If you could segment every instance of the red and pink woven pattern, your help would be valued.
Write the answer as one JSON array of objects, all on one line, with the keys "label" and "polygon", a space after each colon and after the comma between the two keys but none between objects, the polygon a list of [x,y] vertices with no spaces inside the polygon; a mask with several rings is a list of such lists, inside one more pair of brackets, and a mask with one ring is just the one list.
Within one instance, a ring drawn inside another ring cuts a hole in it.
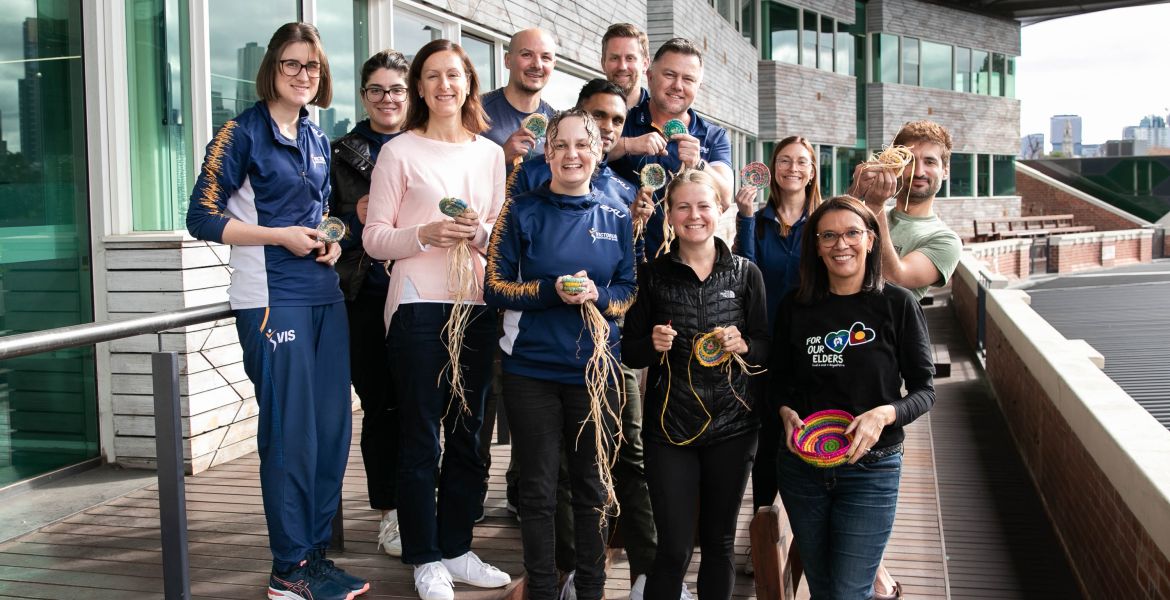
[{"label": "red and pink woven pattern", "polygon": [[793,445],[796,449],[799,457],[810,465],[822,468],[828,468],[838,466],[844,463],[852,441],[852,435],[846,436],[844,432],[854,418],[849,413],[839,410],[824,410],[812,414],[804,419],[804,428],[793,431],[792,436]]}]

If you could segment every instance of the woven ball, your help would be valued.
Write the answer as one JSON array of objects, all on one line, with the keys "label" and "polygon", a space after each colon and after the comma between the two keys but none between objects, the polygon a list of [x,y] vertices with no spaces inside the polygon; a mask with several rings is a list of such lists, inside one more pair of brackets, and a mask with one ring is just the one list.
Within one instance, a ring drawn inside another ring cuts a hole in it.
[{"label": "woven ball", "polygon": [[642,167],[639,175],[640,181],[642,187],[657,190],[663,187],[666,183],[666,170],[662,165],[655,163],[649,163]]},{"label": "woven ball", "polygon": [[567,294],[572,295],[576,295],[585,291],[585,284],[586,278],[580,277],[566,276],[561,279],[561,286],[563,291]]},{"label": "woven ball", "polygon": [[742,187],[753,187],[757,189],[762,189],[768,186],[771,179],[771,174],[766,164],[757,161],[748,164],[740,171],[740,182]]},{"label": "woven ball", "polygon": [[317,227],[317,240],[329,243],[336,243],[343,239],[347,230],[346,226],[343,221],[335,217],[325,217]]},{"label": "woven ball", "polygon": [[454,217],[458,216],[468,209],[467,202],[459,198],[451,197],[445,197],[440,200],[439,205],[440,211],[447,216]]},{"label": "woven ball", "polygon": [[528,116],[521,122],[521,126],[531,132],[535,137],[540,138],[544,137],[546,133],[548,124],[548,119],[542,113],[533,113]]},{"label": "woven ball", "polygon": [[846,412],[838,410],[824,410],[812,414],[804,419],[805,427],[793,431],[792,436],[793,445],[797,451],[798,456],[807,463],[816,467],[829,468],[844,464],[852,442],[852,435],[845,435],[845,430],[853,420],[853,416]]},{"label": "woven ball", "polygon": [[663,128],[663,132],[666,138],[669,139],[673,136],[679,134],[685,134],[688,132],[685,124],[680,119],[671,119],[664,124]]}]

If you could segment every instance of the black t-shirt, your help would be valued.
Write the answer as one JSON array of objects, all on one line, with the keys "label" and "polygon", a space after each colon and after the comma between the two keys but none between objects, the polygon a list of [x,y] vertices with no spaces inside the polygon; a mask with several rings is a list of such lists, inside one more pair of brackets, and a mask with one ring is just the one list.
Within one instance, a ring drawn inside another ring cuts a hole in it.
[{"label": "black t-shirt", "polygon": [[[808,306],[797,302],[793,292],[781,302],[773,338],[769,400],[773,407],[789,406],[803,418],[814,412],[827,409],[843,410],[855,416],[882,405],[894,405],[897,414],[895,423],[885,428],[874,447],[882,448],[904,440],[902,428],[929,410],[935,399],[933,384],[934,369],[925,319],[920,307],[908,290],[886,282],[881,292],[865,292],[844,296],[831,295]],[[900,395],[903,381],[907,391],[906,397]]]}]

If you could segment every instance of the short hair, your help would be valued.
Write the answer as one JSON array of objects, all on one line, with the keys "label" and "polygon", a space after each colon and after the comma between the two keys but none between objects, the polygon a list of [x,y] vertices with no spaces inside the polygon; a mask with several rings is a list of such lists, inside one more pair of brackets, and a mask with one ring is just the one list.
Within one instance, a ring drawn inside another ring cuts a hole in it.
[{"label": "short hair", "polygon": [[590,144],[591,152],[600,163],[602,157],[600,132],[593,117],[577,106],[557,113],[549,120],[546,131],[546,144],[545,155],[552,153],[552,143],[559,131],[560,125],[566,118],[580,118],[583,122]]},{"label": "short hair", "polygon": [[671,52],[698,57],[700,67],[703,64],[702,53],[695,44],[686,38],[676,37],[665,42],[656,52],[654,56],[653,62],[657,62],[666,53]]},{"label": "short hair", "polygon": [[796,294],[796,302],[807,305],[824,300],[829,294],[829,284],[827,268],[818,251],[819,240],[817,236],[820,220],[830,212],[839,211],[852,212],[860,217],[873,240],[872,250],[867,253],[864,266],[865,271],[862,286],[862,293],[876,293],[882,290],[884,283],[881,271],[881,242],[877,219],[873,212],[859,200],[851,196],[843,195],[833,197],[821,204],[810,216],[804,226],[800,260],[800,285]]},{"label": "short hair", "polygon": [[360,75],[361,79],[361,88],[365,87],[373,73],[380,69],[386,69],[397,72],[403,76],[407,75],[410,64],[402,53],[392,49],[385,49],[376,53],[366,60],[362,67]]},{"label": "short hair", "polygon": [[602,57],[604,58],[608,42],[613,39],[618,38],[636,38],[644,58],[649,58],[649,42],[647,34],[635,25],[630,23],[617,23],[609,26],[602,38]]},{"label": "short hair", "polygon": [[329,64],[317,28],[312,24],[301,22],[289,22],[278,28],[271,38],[256,74],[256,87],[258,98],[271,102],[279,98],[276,86],[276,78],[281,69],[279,63],[284,49],[289,45],[295,43],[308,43],[321,66],[317,93],[308,103],[323,108],[328,108],[332,99],[332,84]]},{"label": "short hair", "polygon": [[621,99],[624,105],[625,99],[625,95],[620,86],[603,78],[596,78],[587,82],[582,88],[579,94],[576,104],[576,108],[581,108],[587,100],[598,94],[610,94],[616,96]]},{"label": "short hair", "polygon": [[[813,169],[813,173],[805,190],[805,201],[803,209],[804,214],[811,214],[822,202],[822,195],[819,184],[820,172],[817,151],[808,139],[801,136],[788,136],[777,143],[772,154],[768,168],[774,171],[777,157],[783,149],[793,144],[798,144],[802,146],[809,152]],[[778,178],[774,173],[770,185],[770,198],[777,203],[781,195]],[[787,237],[790,227],[782,223],[776,223],[780,230],[781,237]],[[762,236],[763,230],[757,222],[757,236]]]},{"label": "short hair", "polygon": [[909,146],[918,141],[934,142],[943,148],[943,165],[949,165],[949,161],[953,143],[949,132],[942,126],[932,121],[926,120],[920,120],[905,123],[899,131],[893,141],[893,145]]},{"label": "short hair", "polygon": [[408,95],[410,99],[406,119],[402,130],[424,129],[429,119],[429,108],[425,101],[420,101],[421,93],[419,84],[424,64],[431,56],[444,51],[454,52],[461,59],[467,80],[467,95],[460,113],[463,127],[471,133],[478,135],[489,129],[488,121],[483,109],[479,93],[479,78],[470,58],[460,45],[446,39],[438,39],[425,44],[413,58],[408,74]]}]

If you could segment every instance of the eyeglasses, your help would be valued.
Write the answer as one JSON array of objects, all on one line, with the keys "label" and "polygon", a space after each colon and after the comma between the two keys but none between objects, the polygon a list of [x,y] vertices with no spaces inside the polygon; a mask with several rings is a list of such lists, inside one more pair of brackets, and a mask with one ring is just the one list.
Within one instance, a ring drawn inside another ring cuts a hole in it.
[{"label": "eyeglasses", "polygon": [[293,59],[279,61],[283,74],[289,77],[296,77],[304,69],[310,78],[316,78],[320,76],[321,70],[321,63],[317,62],[312,62],[305,64]]},{"label": "eyeglasses", "polygon": [[788,158],[783,157],[776,160],[776,169],[780,170],[792,167],[794,164],[798,167],[802,169],[808,168],[813,163],[807,158],[801,158],[795,161]]},{"label": "eyeglasses", "polygon": [[403,86],[396,86],[386,89],[376,86],[362,88],[363,97],[370,103],[380,103],[387,95],[391,101],[401,102],[406,99],[408,90]]},{"label": "eyeglasses", "polygon": [[826,247],[834,247],[840,239],[844,239],[847,245],[852,246],[858,245],[869,230],[851,229],[843,232],[827,231],[821,232],[816,235],[821,246]]}]

